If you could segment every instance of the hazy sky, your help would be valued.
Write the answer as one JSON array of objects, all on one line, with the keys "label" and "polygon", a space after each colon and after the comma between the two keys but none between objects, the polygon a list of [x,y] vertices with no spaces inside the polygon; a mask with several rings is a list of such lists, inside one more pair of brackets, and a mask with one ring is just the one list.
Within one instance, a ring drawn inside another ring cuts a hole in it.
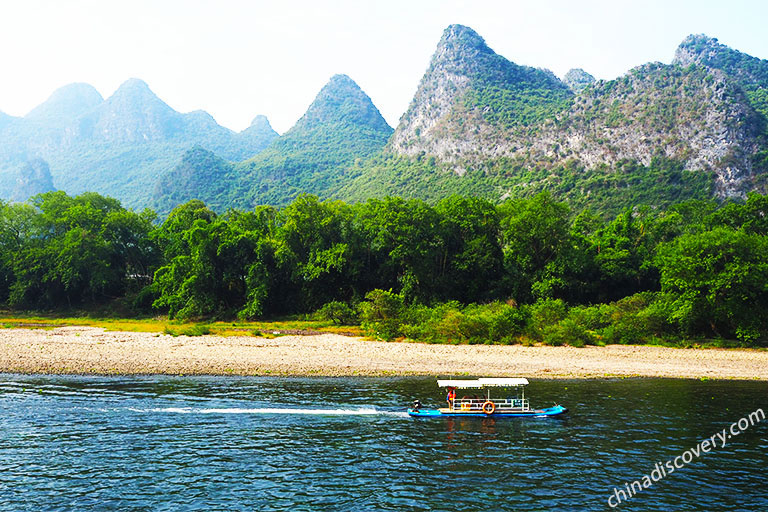
[{"label": "hazy sky", "polygon": [[691,33],[705,33],[736,49],[763,58],[768,58],[768,2],[763,0],[635,1],[536,1],[341,0],[337,1],[135,0],[0,0],[0,111],[21,116],[46,99],[54,89],[72,82],[89,82],[107,98],[128,77],[142,78],[168,105],[182,112],[203,109],[212,114],[220,124],[239,131],[248,126],[255,114],[265,114],[280,133],[291,127],[333,73],[346,73],[364,89],[393,127],[410,101],[443,29],[452,22],[468,25],[477,31],[496,52],[519,64],[549,68],[561,77],[572,67],[581,67],[601,79],[613,79],[635,66],[651,61],[669,62],[682,38]]}]

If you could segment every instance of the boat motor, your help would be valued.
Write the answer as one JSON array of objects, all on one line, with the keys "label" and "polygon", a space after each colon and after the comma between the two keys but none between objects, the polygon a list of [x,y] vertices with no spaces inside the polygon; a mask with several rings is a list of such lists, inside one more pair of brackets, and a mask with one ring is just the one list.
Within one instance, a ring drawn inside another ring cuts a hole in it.
[{"label": "boat motor", "polygon": [[417,399],[413,401],[412,408],[413,410],[418,412],[422,405],[421,401],[418,399]]}]

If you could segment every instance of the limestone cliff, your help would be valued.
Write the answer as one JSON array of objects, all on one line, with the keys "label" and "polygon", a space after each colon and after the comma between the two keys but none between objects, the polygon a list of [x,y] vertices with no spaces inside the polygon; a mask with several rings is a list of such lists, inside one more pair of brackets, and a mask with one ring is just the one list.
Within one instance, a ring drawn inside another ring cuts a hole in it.
[{"label": "limestone cliff", "polygon": [[457,25],[447,28],[413,99],[387,148],[395,154],[411,156],[430,155],[460,176],[470,170],[488,167],[489,162],[503,160],[509,168],[548,168],[575,162],[587,170],[602,166],[615,166],[628,159],[648,166],[655,156],[682,161],[686,170],[713,173],[716,197],[739,197],[755,187],[754,176],[768,170],[760,167],[758,155],[766,149],[765,118],[761,113],[761,98],[768,97],[762,81],[768,74],[765,62],[733,51],[704,36],[693,36],[682,43],[672,64],[653,63],[637,67],[616,80],[598,82],[580,69],[568,72],[568,86],[545,71],[518,66],[493,52],[474,31]]}]

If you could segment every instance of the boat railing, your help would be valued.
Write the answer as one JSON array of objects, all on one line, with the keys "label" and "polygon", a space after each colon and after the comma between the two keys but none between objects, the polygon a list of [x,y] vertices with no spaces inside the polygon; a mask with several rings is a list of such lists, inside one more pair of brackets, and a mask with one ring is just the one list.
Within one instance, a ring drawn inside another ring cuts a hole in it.
[{"label": "boat railing", "polygon": [[493,403],[496,410],[521,410],[525,411],[530,410],[529,399],[521,398],[493,399],[477,398],[456,398],[453,402],[453,409],[460,411],[480,411],[485,403],[489,401]]}]

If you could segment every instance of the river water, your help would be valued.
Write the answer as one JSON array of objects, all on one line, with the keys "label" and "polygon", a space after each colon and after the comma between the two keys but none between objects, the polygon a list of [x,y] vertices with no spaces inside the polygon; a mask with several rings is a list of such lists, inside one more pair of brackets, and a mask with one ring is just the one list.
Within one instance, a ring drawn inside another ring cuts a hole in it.
[{"label": "river water", "polygon": [[[409,418],[403,411],[415,397],[426,405],[442,406],[445,398],[433,379],[416,378],[48,377],[0,374],[0,511],[87,510],[263,510],[319,511],[412,510],[470,511],[481,510],[611,510],[607,500],[626,484],[651,473],[656,463],[671,460],[760,407],[768,414],[768,383],[647,379],[607,380],[533,380],[527,390],[533,406],[542,407],[558,402],[571,409],[563,418],[469,419]],[[658,511],[768,511],[768,420],[763,420],[630,497],[621,500],[615,510]]]}]

